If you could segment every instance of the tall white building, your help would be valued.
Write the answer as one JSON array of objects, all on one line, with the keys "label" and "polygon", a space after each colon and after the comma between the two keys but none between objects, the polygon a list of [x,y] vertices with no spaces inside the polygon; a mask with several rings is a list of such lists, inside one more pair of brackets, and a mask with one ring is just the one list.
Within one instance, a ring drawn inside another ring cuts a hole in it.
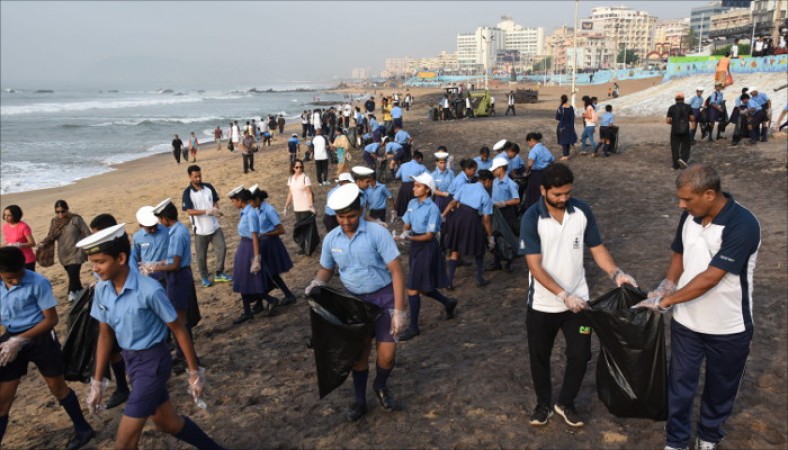
[{"label": "tall white building", "polygon": [[544,28],[540,27],[536,28],[524,27],[518,24],[515,24],[512,18],[508,16],[502,16],[501,21],[496,26],[503,31],[505,40],[504,45],[504,50],[515,50],[519,51],[521,55],[535,56],[544,54]]},{"label": "tall white building", "polygon": [[587,21],[592,22],[594,32],[600,32],[613,39],[618,44],[614,44],[619,50],[625,47],[629,50],[633,50],[641,60],[645,60],[647,53],[653,48],[655,28],[657,18],[644,11],[638,11],[625,6],[593,7],[591,16]]},{"label": "tall white building", "polygon": [[466,72],[481,73],[485,68],[494,69],[501,64],[499,54],[518,55],[518,63],[513,64],[515,69],[522,70],[525,65],[531,58],[544,53],[544,27],[532,28],[524,27],[515,23],[511,17],[503,16],[498,24],[494,27],[478,27],[474,32],[457,34],[457,59],[460,72]]}]

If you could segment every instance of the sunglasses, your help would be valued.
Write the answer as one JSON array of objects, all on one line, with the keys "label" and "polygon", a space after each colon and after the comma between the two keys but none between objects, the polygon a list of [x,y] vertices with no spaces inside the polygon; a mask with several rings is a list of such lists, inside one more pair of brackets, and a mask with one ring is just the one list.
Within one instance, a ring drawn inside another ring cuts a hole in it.
[{"label": "sunglasses", "polygon": [[55,213],[58,214],[63,214],[67,212],[68,210],[61,209],[59,210],[55,210]]},{"label": "sunglasses", "polygon": [[303,166],[294,166],[294,169],[303,169]]}]

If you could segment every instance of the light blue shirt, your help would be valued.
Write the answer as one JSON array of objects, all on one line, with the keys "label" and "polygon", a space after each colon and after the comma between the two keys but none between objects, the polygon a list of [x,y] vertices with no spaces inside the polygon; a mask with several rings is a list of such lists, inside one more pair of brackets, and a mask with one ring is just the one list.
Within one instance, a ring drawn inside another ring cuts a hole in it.
[{"label": "light blue shirt", "polygon": [[461,188],[465,185],[471,183],[464,171],[460,171],[453,179],[449,187],[448,192],[454,196],[460,188]]},{"label": "light blue shirt", "polygon": [[240,219],[237,227],[237,231],[240,237],[251,238],[253,233],[257,233],[260,231],[258,215],[255,209],[251,204],[247,204],[242,210],[240,214]]},{"label": "light blue shirt", "polygon": [[491,215],[492,213],[493,204],[490,196],[480,182],[475,182],[477,183],[468,184],[458,190],[454,197],[458,202],[477,210],[482,214],[487,215]]},{"label": "light blue shirt", "polygon": [[694,109],[699,109],[702,107],[704,100],[703,96],[699,96],[697,95],[693,97],[692,98],[690,102],[690,107]]},{"label": "light blue shirt", "polygon": [[131,261],[135,264],[130,264],[130,268],[134,269],[136,265],[142,262],[157,262],[165,260],[167,257],[169,238],[168,230],[163,225],[157,224],[155,234],[148,233],[143,227],[135,233],[132,238]]},{"label": "light blue shirt", "polygon": [[482,170],[489,170],[492,166],[492,162],[493,158],[488,158],[487,161],[483,161],[481,157],[482,156],[478,156],[473,159],[477,162],[477,171]]},{"label": "light blue shirt", "polygon": [[340,186],[341,185],[337,184],[330,190],[329,191],[326,196],[326,205],[324,209],[324,214],[327,215],[335,216],[336,215],[333,209],[331,209],[328,205],[328,200],[330,197]]},{"label": "light blue shirt", "polygon": [[753,101],[758,103],[761,107],[761,108],[765,107],[768,101],[770,100],[768,96],[763,92],[758,92],[758,94],[754,96],[751,97],[750,102],[752,103]]},{"label": "light blue shirt", "polygon": [[518,185],[507,176],[502,179],[497,179],[493,180],[492,193],[492,202],[494,203],[506,201],[513,199],[519,199]]},{"label": "light blue shirt", "polygon": [[398,106],[394,106],[391,110],[390,114],[391,114],[392,119],[402,118],[403,116],[403,112],[402,108]]},{"label": "light blue shirt", "polygon": [[710,104],[718,105],[722,105],[721,104],[724,99],[724,94],[720,91],[716,91],[710,95]]},{"label": "light blue shirt", "polygon": [[258,212],[258,217],[259,221],[258,232],[262,234],[271,232],[281,223],[280,216],[273,206],[266,202],[263,202]]},{"label": "light blue shirt", "polygon": [[407,131],[400,129],[394,136],[394,141],[400,144],[404,144],[408,143],[409,139],[411,139],[411,137]]},{"label": "light blue shirt", "polygon": [[555,161],[555,158],[549,150],[541,143],[537,143],[529,152],[528,159],[534,161],[532,168],[532,170],[542,170],[548,166]]},{"label": "light blue shirt", "polygon": [[407,207],[407,211],[403,217],[403,222],[410,225],[412,232],[417,234],[436,233],[440,230],[442,219],[441,212],[437,206],[429,196],[421,203],[418,198],[411,199]]},{"label": "light blue shirt", "polygon": [[394,154],[399,151],[403,149],[402,145],[396,142],[387,142],[385,146],[385,149],[386,153]]},{"label": "light blue shirt", "polygon": [[606,112],[601,115],[600,124],[602,126],[609,126],[613,124],[615,119],[615,115],[611,112]]},{"label": "light blue shirt", "polygon": [[181,261],[180,268],[188,267],[191,263],[191,238],[188,230],[181,222],[177,221],[168,229],[169,238],[166,264],[174,263],[174,256],[181,256]]},{"label": "light blue shirt", "polygon": [[381,144],[377,143],[373,142],[365,146],[364,151],[368,153],[375,154],[376,154],[380,145]]},{"label": "light blue shirt", "polygon": [[754,109],[753,113],[755,113],[762,110],[762,107],[757,102],[750,99],[747,104],[746,107],[749,109]]},{"label": "light blue shirt", "polygon": [[395,177],[405,182],[412,182],[411,176],[417,176],[427,171],[426,167],[420,163],[415,160],[412,160],[401,165],[396,174]]},{"label": "light blue shirt", "polygon": [[338,267],[340,278],[346,289],[353,294],[358,295],[371,293],[391,284],[392,280],[390,272],[386,266],[401,255],[394,240],[387,229],[375,223],[369,223],[360,217],[358,228],[351,239],[342,231],[342,227],[336,227],[326,235],[322,247],[320,265],[324,268],[331,270]]},{"label": "light blue shirt", "polygon": [[0,320],[8,332],[15,333],[21,333],[35,326],[44,319],[43,311],[55,307],[57,302],[52,292],[51,284],[47,278],[35,272],[26,270],[19,285],[8,288],[5,282],[0,281]]},{"label": "light blue shirt", "polygon": [[522,159],[518,153],[512,158],[510,159],[507,168],[507,175],[513,172],[518,175],[522,175],[525,169],[525,165]]},{"label": "light blue shirt", "polygon": [[436,189],[443,192],[449,192],[449,189],[455,177],[453,172],[447,168],[444,172],[441,172],[437,169],[431,173],[431,174],[436,184]]},{"label": "light blue shirt", "polygon": [[366,190],[365,195],[369,209],[376,210],[385,209],[387,199],[391,199],[393,195],[383,183],[377,183],[374,187],[370,185]]},{"label": "light blue shirt", "polygon": [[369,122],[369,126],[370,130],[375,130],[378,126],[378,122],[375,118],[371,118]]},{"label": "light blue shirt", "polygon": [[92,317],[100,322],[108,324],[114,331],[118,343],[121,348],[127,350],[144,350],[162,342],[166,339],[168,331],[166,324],[177,320],[177,315],[161,284],[155,280],[130,271],[120,294],[117,294],[111,280],[101,281],[96,285],[92,308],[90,313]]}]

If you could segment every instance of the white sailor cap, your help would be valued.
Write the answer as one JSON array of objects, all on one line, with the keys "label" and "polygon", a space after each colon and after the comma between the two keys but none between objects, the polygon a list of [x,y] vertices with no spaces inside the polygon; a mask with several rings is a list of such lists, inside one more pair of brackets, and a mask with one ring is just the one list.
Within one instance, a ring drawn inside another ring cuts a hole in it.
[{"label": "white sailor cap", "polygon": [[434,155],[437,160],[444,160],[448,158],[449,157],[449,153],[441,151],[439,152],[434,153]]},{"label": "white sailor cap", "polygon": [[242,185],[239,185],[230,191],[227,195],[231,198],[237,195],[243,190],[246,188]]},{"label": "white sailor cap", "polygon": [[505,139],[503,139],[499,141],[493,146],[493,150],[495,151],[499,151],[503,149],[506,145],[509,142]]},{"label": "white sailor cap", "polygon": [[497,169],[508,165],[508,161],[504,158],[494,158],[491,166],[490,171],[493,172]]},{"label": "white sailor cap", "polygon": [[142,206],[136,213],[136,219],[139,224],[143,226],[148,227],[156,225],[159,221],[154,212],[154,207],[150,206]]},{"label": "white sailor cap", "polygon": [[384,136],[381,141],[381,143],[385,143],[386,142],[390,139],[389,136]]},{"label": "white sailor cap", "polygon": [[705,89],[701,86],[697,86],[696,88],[696,92],[697,91],[703,92],[704,90]]},{"label": "white sailor cap", "polygon": [[752,92],[758,92],[758,88],[756,87],[749,87],[749,91]]},{"label": "white sailor cap", "polygon": [[153,208],[153,211],[154,215],[160,215],[168,205],[172,204],[171,198],[166,198],[166,199],[162,201]]},{"label": "white sailor cap", "polygon": [[358,187],[354,184],[347,184],[339,187],[331,194],[327,200],[327,206],[336,212],[343,210],[349,207],[354,203],[361,193]]},{"label": "white sailor cap", "polygon": [[353,176],[348,172],[342,172],[344,173],[340,173],[340,174],[337,181],[340,182],[354,182]]},{"label": "white sailor cap", "polygon": [[258,184],[253,184],[249,189],[250,193],[254,194],[255,192],[260,190]]},{"label": "white sailor cap", "polygon": [[296,133],[294,133],[290,136],[293,137],[298,137],[298,134]]},{"label": "white sailor cap", "polygon": [[356,178],[368,178],[372,176],[375,172],[375,171],[365,166],[355,166],[351,168],[352,175]]},{"label": "white sailor cap", "polygon": [[101,230],[77,242],[76,247],[81,249],[88,255],[95,254],[112,247],[118,243],[122,239],[128,239],[125,234],[125,223],[121,223]]},{"label": "white sailor cap", "polygon": [[424,172],[416,176],[410,176],[414,181],[420,183],[429,187],[431,195],[434,195],[436,187],[436,184],[432,175],[426,172]]}]

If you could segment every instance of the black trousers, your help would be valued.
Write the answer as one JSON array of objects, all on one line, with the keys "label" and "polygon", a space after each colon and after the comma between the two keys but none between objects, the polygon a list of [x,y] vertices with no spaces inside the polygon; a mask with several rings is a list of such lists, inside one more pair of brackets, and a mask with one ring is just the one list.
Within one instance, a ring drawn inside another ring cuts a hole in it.
[{"label": "black trousers", "polygon": [[672,163],[674,169],[679,169],[678,159],[682,159],[685,163],[689,163],[690,153],[690,145],[691,137],[689,133],[681,135],[677,135],[671,134],[671,141]]},{"label": "black trousers", "polygon": [[81,290],[82,286],[80,278],[81,264],[72,264],[66,265],[64,267],[67,273],[69,283],[68,284],[68,292],[76,292]]},{"label": "black trousers", "polygon": [[563,406],[572,406],[581,386],[586,371],[587,365],[591,358],[591,332],[590,325],[581,314],[575,314],[570,311],[559,313],[548,313],[536,311],[529,307],[527,311],[526,325],[531,371],[538,404],[551,405],[552,391],[550,359],[555,339],[559,330],[563,332],[566,345],[565,351],[566,365],[562,386],[557,403]]},{"label": "black trousers", "polygon": [[508,116],[509,112],[510,110],[515,117],[516,115],[515,106],[513,105],[508,105],[507,109],[505,113],[505,116]]},{"label": "black trousers", "polygon": [[179,149],[173,148],[173,155],[177,163],[180,164],[181,158],[181,150]]},{"label": "black trousers", "polygon": [[254,156],[253,152],[248,154],[242,154],[243,162],[243,167],[244,173],[248,173],[249,169],[250,170],[254,171]]},{"label": "black trousers", "polygon": [[328,166],[329,162],[328,158],[323,160],[315,160],[317,183],[323,183],[324,181],[328,181]]}]

